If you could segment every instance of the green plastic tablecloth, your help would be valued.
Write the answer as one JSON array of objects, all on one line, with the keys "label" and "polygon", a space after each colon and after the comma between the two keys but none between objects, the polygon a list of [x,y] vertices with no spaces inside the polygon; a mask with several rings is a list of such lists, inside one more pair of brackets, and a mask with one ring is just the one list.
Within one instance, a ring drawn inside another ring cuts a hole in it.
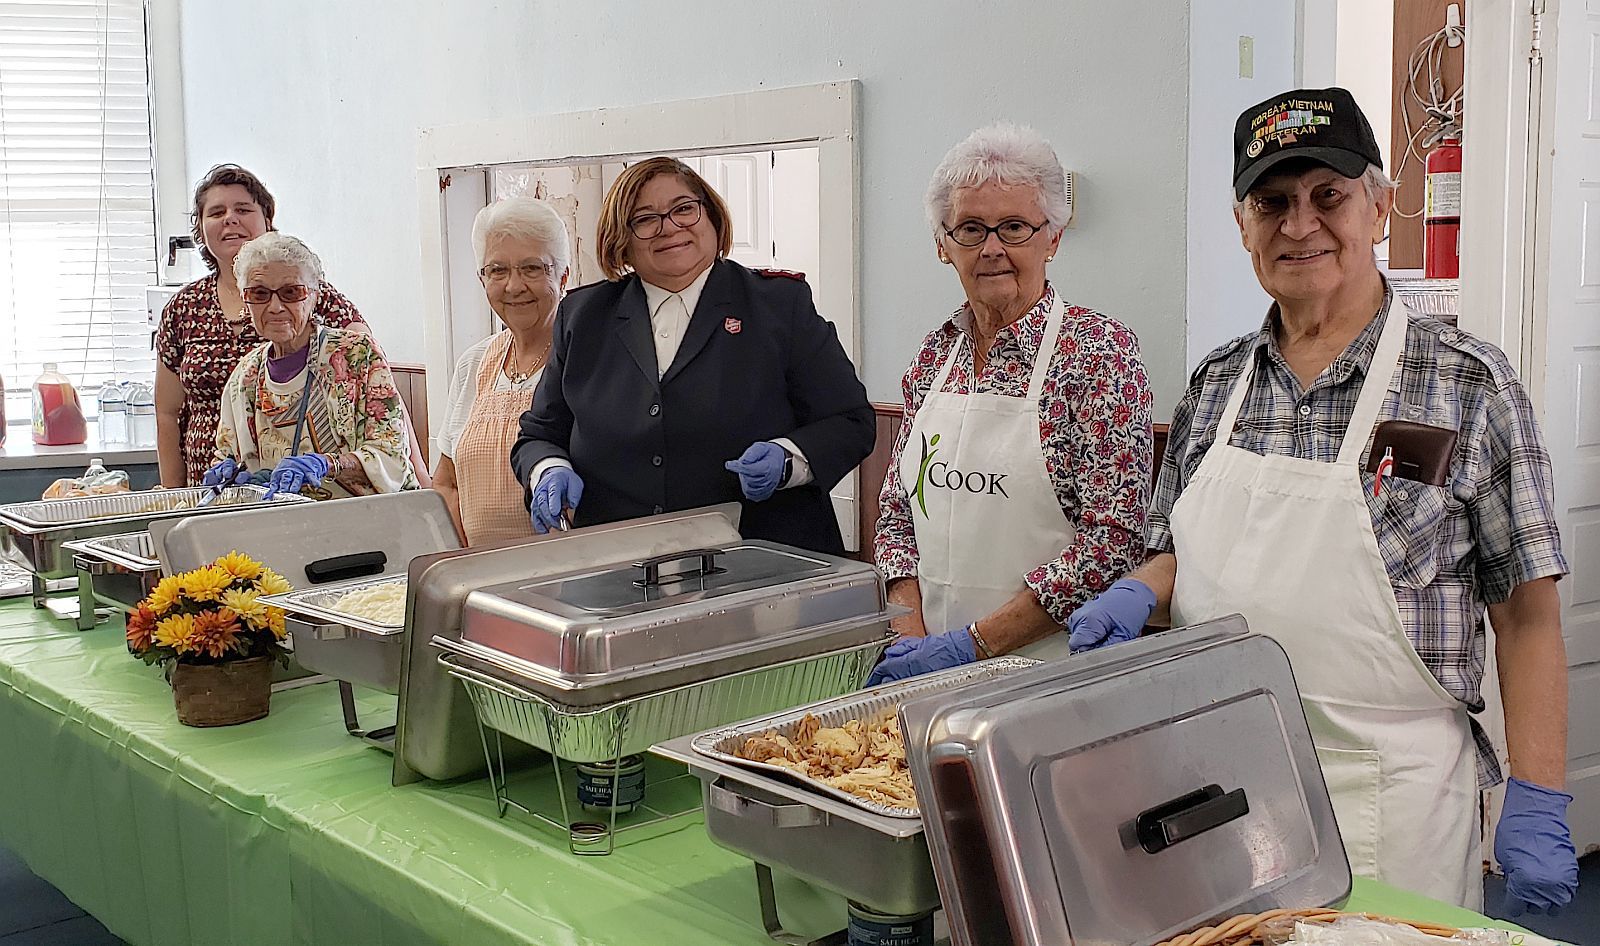
[{"label": "green plastic tablecloth", "polygon": [[[23,601],[0,604],[0,841],[118,936],[140,946],[307,943],[374,946],[453,944],[764,944],[751,862],[710,842],[697,815],[681,818],[660,833],[624,842],[608,857],[573,857],[561,837],[518,820],[499,819],[485,780],[390,787],[390,758],[344,733],[336,689],[327,683],[275,694],[268,719],[222,729],[191,729],[176,722],[170,692],[159,673],[126,655],[119,620],[81,634]],[[1473,913],[1360,879],[1346,908],[1455,925],[1502,925]],[[789,926],[813,937],[843,926],[843,901],[794,881],[780,879],[779,896]],[[371,693],[362,697],[364,716],[393,715],[393,698]]]}]

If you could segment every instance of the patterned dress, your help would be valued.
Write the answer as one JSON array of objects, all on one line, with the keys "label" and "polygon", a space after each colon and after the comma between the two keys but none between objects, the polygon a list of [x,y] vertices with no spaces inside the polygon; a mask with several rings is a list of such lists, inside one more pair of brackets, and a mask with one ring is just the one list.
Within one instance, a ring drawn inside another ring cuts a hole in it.
[{"label": "patterned dress", "polygon": [[[272,470],[282,458],[296,453],[356,454],[375,491],[383,494],[419,486],[409,456],[406,421],[389,367],[369,334],[328,328],[308,358],[306,368],[285,382],[273,381],[267,367],[270,343],[261,343],[243,358],[223,387],[212,462],[231,457],[252,471]],[[306,371],[312,372],[301,441],[297,450],[293,442],[303,392],[308,390]],[[322,483],[335,497],[349,494],[330,478]]]},{"label": "patterned dress", "polygon": [[[187,485],[199,485],[203,474],[214,461],[219,400],[225,383],[244,355],[264,342],[247,318],[237,332],[226,321],[217,291],[218,276],[214,273],[186,285],[165,306],[156,338],[156,351],[161,363],[176,374],[186,390],[178,421]],[[365,324],[352,302],[324,282],[312,317],[321,325],[336,328]]]}]

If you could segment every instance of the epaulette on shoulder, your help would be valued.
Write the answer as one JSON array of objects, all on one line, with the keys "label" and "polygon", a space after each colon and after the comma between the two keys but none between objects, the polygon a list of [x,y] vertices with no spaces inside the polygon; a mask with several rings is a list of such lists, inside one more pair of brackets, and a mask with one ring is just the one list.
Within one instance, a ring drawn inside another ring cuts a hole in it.
[{"label": "epaulette on shoulder", "polygon": [[752,271],[758,275],[768,278],[785,278],[800,281],[804,281],[806,277],[804,273],[796,271],[772,268],[753,268]]},{"label": "epaulette on shoulder", "polygon": [[1234,338],[1214,349],[1201,359],[1192,373],[1191,378],[1196,379],[1202,377],[1206,371],[1212,364],[1225,359],[1237,352],[1256,337],[1256,333],[1251,333]]}]

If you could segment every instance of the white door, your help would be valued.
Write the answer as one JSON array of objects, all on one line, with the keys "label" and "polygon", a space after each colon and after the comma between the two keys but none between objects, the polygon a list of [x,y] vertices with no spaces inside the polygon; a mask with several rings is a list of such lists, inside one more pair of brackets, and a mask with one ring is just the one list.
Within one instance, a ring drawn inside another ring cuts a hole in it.
[{"label": "white door", "polygon": [[732,220],[733,244],[729,258],[750,268],[770,268],[774,266],[771,181],[773,156],[771,151],[701,156],[699,171],[727,203]]},{"label": "white door", "polygon": [[[1560,583],[1569,673],[1568,788],[1576,798],[1569,815],[1578,852],[1600,847],[1600,0],[1560,0],[1543,14],[1546,54],[1542,124],[1548,159],[1548,190],[1539,195],[1537,215],[1549,222],[1535,231],[1541,244],[1535,258],[1531,380],[1543,369],[1544,431],[1553,462],[1563,545],[1573,573]],[[1543,335],[1543,365],[1537,357]]]}]

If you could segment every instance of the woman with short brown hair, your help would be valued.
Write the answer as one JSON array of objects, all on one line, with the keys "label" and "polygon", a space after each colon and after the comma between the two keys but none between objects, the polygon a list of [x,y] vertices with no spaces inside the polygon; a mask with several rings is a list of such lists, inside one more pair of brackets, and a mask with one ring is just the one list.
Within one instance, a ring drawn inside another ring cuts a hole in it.
[{"label": "woman with short brown hair", "polygon": [[607,522],[733,501],[743,502],[743,535],[839,554],[844,548],[828,491],[872,451],[874,413],[832,326],[817,313],[802,274],[749,269],[726,258],[733,244],[728,208],[697,172],[675,158],[657,157],[629,166],[613,184],[600,214],[598,257],[609,280],[572,291],[558,306],[551,353],[511,457],[537,532]]}]

